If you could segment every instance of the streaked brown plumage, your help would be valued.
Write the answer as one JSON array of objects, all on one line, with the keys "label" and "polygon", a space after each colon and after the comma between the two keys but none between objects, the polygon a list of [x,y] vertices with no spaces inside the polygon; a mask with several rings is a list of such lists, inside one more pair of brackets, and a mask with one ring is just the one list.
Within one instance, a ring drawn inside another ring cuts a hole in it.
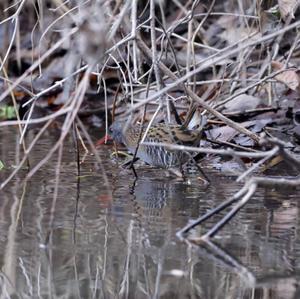
[{"label": "streaked brown plumage", "polygon": [[[185,126],[170,124],[160,123],[154,125],[150,128],[144,141],[147,142],[155,142],[189,146],[198,146],[202,135],[202,129],[192,130],[186,129]],[[144,145],[142,143],[139,148],[136,156],[147,163],[154,166],[165,168],[179,167],[185,163],[190,159],[190,156],[187,152],[168,149],[164,147]],[[124,143],[128,150],[132,153],[134,153],[139,139],[141,129],[140,125],[129,125],[125,128],[127,122],[115,121],[110,128],[111,137],[118,143]],[[146,125],[143,128],[143,135],[146,129]]]}]

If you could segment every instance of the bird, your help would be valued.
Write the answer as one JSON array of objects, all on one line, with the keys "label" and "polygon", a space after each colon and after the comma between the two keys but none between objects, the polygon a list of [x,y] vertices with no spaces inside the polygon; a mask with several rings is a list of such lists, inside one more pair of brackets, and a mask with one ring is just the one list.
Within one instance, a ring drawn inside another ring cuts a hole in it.
[{"label": "bird", "polygon": [[[170,170],[178,176],[178,172],[173,172],[174,168],[178,168],[182,171],[182,166],[190,160],[192,159],[192,154],[185,151],[172,149],[171,147],[157,146],[139,144],[141,137],[146,131],[148,125],[132,124],[127,124],[127,120],[118,120],[113,122],[109,129],[109,135],[115,142],[124,144],[129,151],[134,155],[136,151],[136,157],[150,165],[153,166]],[[203,135],[203,124],[194,129],[190,129],[185,124],[181,125],[177,124],[161,123],[157,123],[150,127],[143,142],[163,143],[188,146],[198,146]]]}]

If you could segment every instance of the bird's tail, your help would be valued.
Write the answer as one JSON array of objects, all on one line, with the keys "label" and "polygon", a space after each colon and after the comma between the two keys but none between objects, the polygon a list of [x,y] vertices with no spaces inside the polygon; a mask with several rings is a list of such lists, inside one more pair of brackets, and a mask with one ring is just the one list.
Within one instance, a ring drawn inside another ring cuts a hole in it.
[{"label": "bird's tail", "polygon": [[186,119],[182,125],[182,127],[191,130],[199,130],[199,131],[203,130],[203,129],[207,122],[207,119],[205,115],[202,115],[196,105],[192,105],[187,113]]}]

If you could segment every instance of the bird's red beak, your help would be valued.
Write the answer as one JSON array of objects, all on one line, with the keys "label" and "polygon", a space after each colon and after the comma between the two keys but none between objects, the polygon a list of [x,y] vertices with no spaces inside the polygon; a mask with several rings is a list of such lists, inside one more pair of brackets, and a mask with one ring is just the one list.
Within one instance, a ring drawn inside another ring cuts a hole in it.
[{"label": "bird's red beak", "polygon": [[102,146],[103,144],[107,144],[108,141],[112,141],[113,140],[111,136],[107,134],[104,136],[96,142],[96,147]]}]

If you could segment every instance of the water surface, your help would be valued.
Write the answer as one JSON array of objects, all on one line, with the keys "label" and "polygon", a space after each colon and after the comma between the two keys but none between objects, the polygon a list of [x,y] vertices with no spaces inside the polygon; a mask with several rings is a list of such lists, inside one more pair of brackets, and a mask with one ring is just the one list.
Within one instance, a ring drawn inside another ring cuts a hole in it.
[{"label": "water surface", "polygon": [[[77,177],[77,165],[71,136],[65,143],[57,193],[55,198],[57,157],[56,155],[28,181],[23,182],[28,170],[24,167],[5,189],[0,192],[0,228],[1,298],[273,298],[299,298],[300,259],[299,228],[299,191],[289,190],[260,189],[242,211],[215,237],[212,245],[201,246],[179,240],[175,233],[190,220],[196,218],[234,194],[240,187],[232,178],[218,171],[205,168],[207,175],[214,179],[207,189],[194,176],[188,183],[166,177],[163,171],[144,166],[137,168],[139,178],[134,185],[134,178],[130,170],[124,169],[111,157],[112,147],[104,146],[99,149],[103,169],[97,169],[95,156],[81,152],[81,174]],[[0,181],[4,180],[18,162],[18,139],[16,129],[0,130],[0,158],[7,168],[0,172]],[[48,131],[30,155],[31,167],[42,159],[58,138],[57,131]],[[221,217],[216,217],[203,225],[195,234],[205,231]],[[27,143],[33,138],[33,133],[29,132]]]}]

